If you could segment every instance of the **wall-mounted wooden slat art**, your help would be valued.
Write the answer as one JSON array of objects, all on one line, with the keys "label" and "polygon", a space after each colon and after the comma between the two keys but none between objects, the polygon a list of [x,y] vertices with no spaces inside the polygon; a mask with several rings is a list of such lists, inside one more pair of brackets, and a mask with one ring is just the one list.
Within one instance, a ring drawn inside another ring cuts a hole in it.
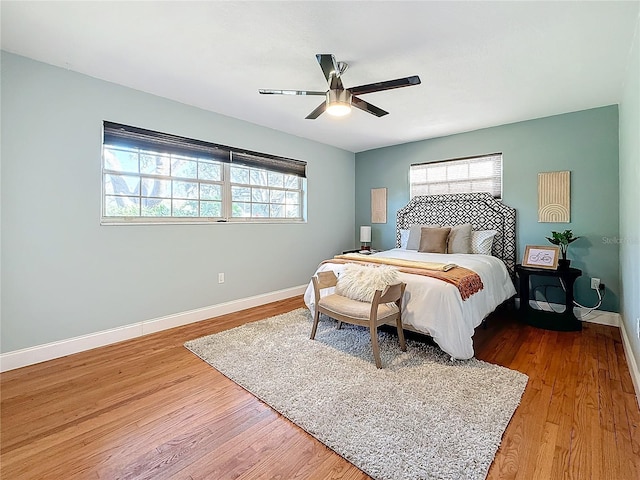
[{"label": "wall-mounted wooden slat art", "polygon": [[538,222],[561,223],[566,223],[570,222],[570,171],[559,171],[557,172],[543,172],[538,174]]},{"label": "wall-mounted wooden slat art", "polygon": [[371,190],[371,212],[372,216],[371,221],[373,223],[387,223],[387,188],[375,188]]}]

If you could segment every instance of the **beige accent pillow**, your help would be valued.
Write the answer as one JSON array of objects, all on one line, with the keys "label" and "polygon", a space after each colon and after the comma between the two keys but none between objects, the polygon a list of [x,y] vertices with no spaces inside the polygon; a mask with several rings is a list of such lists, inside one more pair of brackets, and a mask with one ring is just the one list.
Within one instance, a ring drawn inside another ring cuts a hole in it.
[{"label": "beige accent pillow", "polygon": [[472,224],[461,224],[463,225],[452,226],[449,235],[448,240],[447,253],[452,254],[468,254],[472,253],[471,237],[472,235]]},{"label": "beige accent pillow", "polygon": [[421,232],[420,244],[418,250],[419,252],[430,253],[446,253],[447,249],[447,242],[451,227],[435,228],[422,227]]},{"label": "beige accent pillow", "polygon": [[421,230],[423,228],[437,228],[441,225],[431,224],[418,224],[410,226],[408,239],[406,247],[407,250],[418,250],[419,248],[421,236],[422,235]]}]

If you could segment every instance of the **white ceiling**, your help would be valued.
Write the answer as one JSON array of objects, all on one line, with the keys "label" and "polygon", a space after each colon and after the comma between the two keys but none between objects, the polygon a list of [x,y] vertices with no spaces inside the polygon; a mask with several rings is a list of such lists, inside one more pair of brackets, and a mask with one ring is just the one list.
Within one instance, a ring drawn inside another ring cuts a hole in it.
[{"label": "white ceiling", "polygon": [[[574,2],[412,2],[389,1],[255,2],[184,1],[162,2],[63,2],[1,1],[1,45],[4,50],[112,82],[355,152],[524,120],[619,103],[640,3],[636,1]],[[356,109],[347,117],[337,118],[324,114],[314,121],[303,118],[322,101],[322,97],[259,95],[258,88],[327,90],[326,82],[314,54],[331,53],[350,67],[343,77],[345,88],[419,74],[422,85],[363,95],[363,99],[391,113],[381,119]]]}]

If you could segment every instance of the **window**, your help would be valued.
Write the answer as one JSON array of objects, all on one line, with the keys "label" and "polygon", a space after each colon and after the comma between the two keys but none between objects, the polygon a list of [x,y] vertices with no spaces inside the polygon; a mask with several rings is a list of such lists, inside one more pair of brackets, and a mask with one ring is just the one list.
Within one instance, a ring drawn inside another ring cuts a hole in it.
[{"label": "window", "polygon": [[104,121],[102,182],[103,186],[102,223],[202,223],[222,221],[257,221],[280,222],[302,221],[304,216],[306,162],[232,148],[225,146],[113,123]]},{"label": "window", "polygon": [[410,185],[411,197],[419,195],[428,195],[458,193],[465,193],[488,192],[498,199],[502,197],[502,153],[493,154],[412,165],[410,169]]}]

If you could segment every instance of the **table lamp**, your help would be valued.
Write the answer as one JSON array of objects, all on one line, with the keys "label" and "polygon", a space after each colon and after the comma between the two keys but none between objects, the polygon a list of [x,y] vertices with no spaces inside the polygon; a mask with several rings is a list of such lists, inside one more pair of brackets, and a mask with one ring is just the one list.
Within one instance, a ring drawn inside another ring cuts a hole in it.
[{"label": "table lamp", "polygon": [[370,250],[371,248],[370,244],[371,242],[371,226],[361,226],[360,229],[360,234],[361,250]]}]

